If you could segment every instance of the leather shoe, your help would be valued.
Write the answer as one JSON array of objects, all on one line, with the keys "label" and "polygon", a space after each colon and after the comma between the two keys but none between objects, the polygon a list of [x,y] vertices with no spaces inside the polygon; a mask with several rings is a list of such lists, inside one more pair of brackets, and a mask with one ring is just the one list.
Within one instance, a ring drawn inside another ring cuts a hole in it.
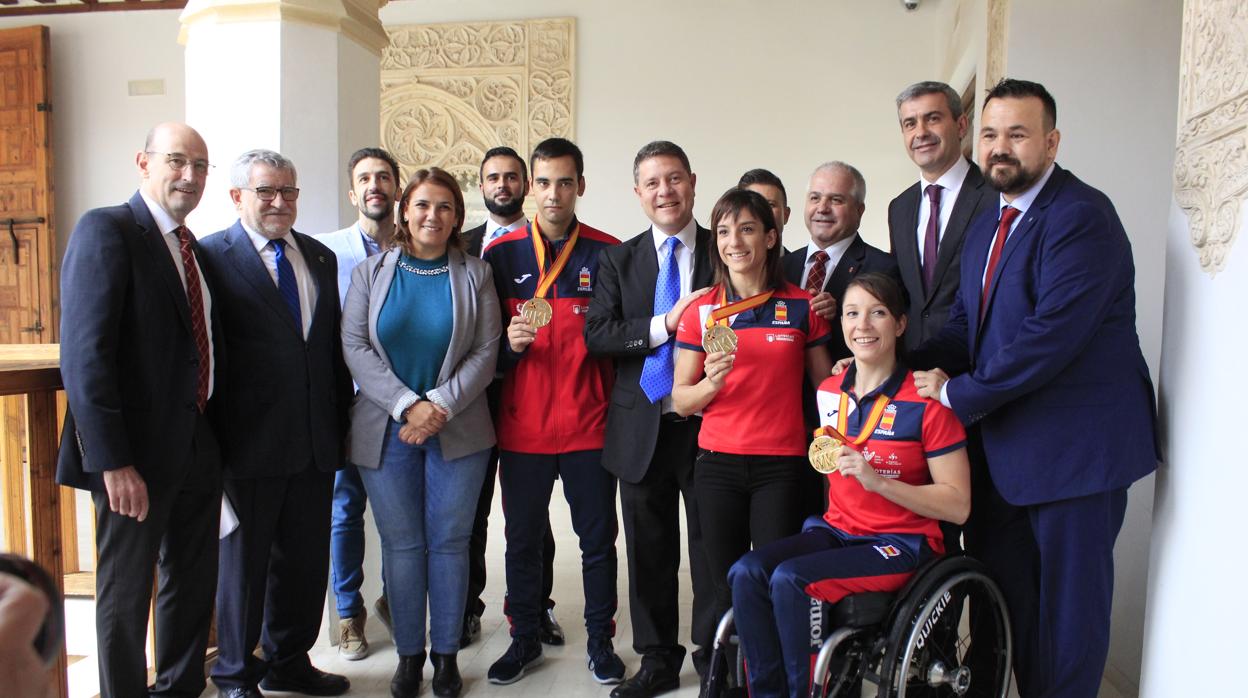
[{"label": "leather shoe", "polygon": [[415,655],[399,655],[399,662],[390,685],[392,698],[416,698],[420,691],[426,654],[422,652]]},{"label": "leather shoe", "polygon": [[263,695],[257,688],[239,687],[227,689],[220,689],[218,693],[218,698],[263,698]]},{"label": "leather shoe", "polygon": [[610,694],[611,698],[649,698],[667,692],[676,690],[679,686],[679,678],[677,673],[666,669],[649,666],[643,664],[638,673],[618,685]]},{"label": "leather shoe", "polygon": [[309,664],[298,668],[283,670],[270,669],[268,673],[260,683],[260,688],[270,691],[282,691],[300,693],[312,696],[337,696],[346,693],[350,687],[350,681],[344,676],[324,672]]},{"label": "leather shoe", "polygon": [[431,686],[434,694],[440,698],[457,698],[461,693],[463,686],[463,682],[457,666],[457,657],[455,653],[448,654],[430,653],[430,657],[434,670]]},{"label": "leather shoe", "polygon": [[540,616],[540,623],[539,640],[544,644],[554,646],[561,646],[565,644],[565,635],[563,629],[556,619],[552,608],[545,608]]},{"label": "leather shoe", "polygon": [[469,613],[464,618],[459,645],[460,650],[470,645],[477,640],[481,633],[481,623],[480,616],[475,614]]}]

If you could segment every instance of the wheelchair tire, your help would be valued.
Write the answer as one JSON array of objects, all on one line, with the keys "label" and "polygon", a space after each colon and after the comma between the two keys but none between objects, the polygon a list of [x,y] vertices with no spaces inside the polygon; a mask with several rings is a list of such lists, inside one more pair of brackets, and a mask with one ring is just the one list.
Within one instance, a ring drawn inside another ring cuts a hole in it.
[{"label": "wheelchair tire", "polygon": [[893,613],[879,670],[879,698],[912,698],[945,697],[1006,698],[1010,686],[1012,641],[1008,611],[1001,591],[982,564],[970,558],[955,556],[940,561],[918,580]]}]

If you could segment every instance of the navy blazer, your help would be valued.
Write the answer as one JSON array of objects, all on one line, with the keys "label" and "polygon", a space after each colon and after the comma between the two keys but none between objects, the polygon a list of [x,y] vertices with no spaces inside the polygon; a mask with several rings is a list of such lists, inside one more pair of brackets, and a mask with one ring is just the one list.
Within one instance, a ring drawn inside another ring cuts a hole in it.
[{"label": "navy blazer", "polygon": [[1049,181],[1006,241],[990,290],[982,322],[979,311],[982,280],[999,216],[980,216],[967,233],[962,256],[960,289],[945,329],[919,350],[916,363],[943,365],[969,359],[972,369],[948,382],[947,393],[952,407],[965,424],[979,423],[993,483],[1009,503],[1021,506],[1074,498],[1126,487],[1155,469],[1158,459],[1153,388],[1136,332],[1134,268],[1130,242],[1109,198],[1056,165]]},{"label": "navy blazer", "polygon": [[908,298],[908,324],[905,334],[906,348],[913,349],[937,334],[945,324],[959,287],[961,253],[966,232],[971,222],[987,211],[995,211],[999,196],[985,180],[979,168],[972,163],[960,189],[941,239],[931,288],[924,288],[917,235],[920,205],[925,205],[918,181],[890,202],[888,212],[891,251],[897,260]]},{"label": "navy blazer", "polygon": [[342,467],[347,410],[353,391],[339,339],[340,310],[337,283],[337,261],[331,249],[298,231],[293,234],[318,290],[310,329],[306,341],[246,231],[238,221],[233,226],[201,240],[202,264],[214,282],[214,306],[218,309],[231,361],[216,386],[223,398],[223,407],[216,422],[227,477],[240,478],[292,475],[311,465],[324,472]]},{"label": "navy blazer", "polygon": [[[584,339],[591,355],[614,358],[615,376],[607,418],[602,462],[604,468],[626,482],[637,483],[643,478],[653,457],[659,430],[662,402],[651,403],[640,387],[640,378],[645,359],[652,351],[649,345],[649,332],[659,267],[654,241],[655,234],[652,228],[618,245],[607,247],[600,253],[597,278],[584,325]],[[713,283],[709,257],[715,253],[712,231],[697,225],[691,291],[706,287]]]},{"label": "navy blazer", "polygon": [[[61,373],[69,403],[58,458],[57,483],[103,492],[102,472],[134,465],[150,490],[199,484],[211,489],[220,483],[215,444],[198,444],[197,453],[191,453],[197,413],[198,353],[193,339],[187,295],[168,247],[142,197],[136,192],[126,204],[90,210],[79,220],[68,242],[61,267]],[[214,357],[219,376],[224,362],[221,327],[217,322],[215,291],[207,278],[213,298]],[[205,472],[187,473],[195,461]]]}]

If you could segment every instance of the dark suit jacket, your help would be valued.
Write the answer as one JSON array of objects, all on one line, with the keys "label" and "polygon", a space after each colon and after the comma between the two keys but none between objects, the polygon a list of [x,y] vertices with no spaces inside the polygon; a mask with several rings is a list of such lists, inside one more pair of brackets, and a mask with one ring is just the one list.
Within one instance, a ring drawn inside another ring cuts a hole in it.
[{"label": "dark suit jacket", "polygon": [[1154,393],[1136,333],[1134,269],[1130,244],[1113,205],[1104,194],[1057,166],[1043,190],[1006,242],[994,276],[982,322],[979,313],[981,282],[998,218],[981,216],[968,231],[962,257],[961,284],[947,326],[918,352],[917,361],[939,365],[971,360],[971,372],[952,378],[946,389],[952,407],[965,424],[979,423],[993,483],[1009,503],[1021,506],[1074,498],[1124,487],[1155,469],[1157,459]]},{"label": "dark suit jacket", "polygon": [[467,230],[461,231],[461,236],[463,240],[465,252],[469,255],[480,259],[485,229],[485,222],[475,227]]},{"label": "dark suit jacket", "polygon": [[[838,315],[840,309],[839,305],[849,281],[858,274],[866,272],[882,272],[900,280],[898,265],[892,256],[866,243],[859,234],[855,234],[853,241],[832,272],[825,280],[823,290],[829,292],[838,302]],[[783,256],[784,278],[790,283],[800,286],[807,256],[807,246],[803,246]],[[827,345],[834,361],[851,356],[838,323],[834,321],[832,325],[833,336]]]},{"label": "dark suit jacket", "polygon": [[888,213],[891,250],[898,263],[902,280],[909,298],[908,325],[905,334],[906,348],[912,349],[933,336],[944,326],[959,285],[961,251],[966,231],[971,222],[987,211],[995,213],[998,195],[985,181],[979,168],[972,163],[962,184],[941,240],[931,289],[924,290],[919,244],[916,233],[921,205],[927,205],[918,181],[890,202]]},{"label": "dark suit jacket", "polygon": [[[649,327],[653,315],[654,293],[659,270],[653,228],[619,245],[605,248],[599,256],[598,276],[585,322],[584,337],[590,354],[614,358],[616,377],[608,410],[602,462],[604,467],[625,482],[636,483],[644,477],[654,454],[662,408],[661,402],[652,404],[640,388],[640,377],[645,358],[652,351],[649,345]],[[712,275],[708,258],[714,242],[711,232],[699,225],[697,229],[691,290],[711,285]]]},{"label": "dark suit jacket", "polygon": [[227,477],[240,478],[291,475],[311,465],[324,472],[341,467],[346,426],[346,413],[352,394],[352,384],[343,360],[339,331],[340,315],[336,259],[332,251],[309,236],[295,232],[294,237],[318,289],[310,330],[306,341],[242,225],[238,223],[201,240],[202,262],[214,281],[215,297],[230,354],[233,358],[217,386],[225,402],[217,423]]},{"label": "dark suit jacket", "polygon": [[[198,454],[191,453],[197,415],[198,355],[192,334],[187,295],[166,244],[142,197],[137,193],[125,204],[88,211],[79,221],[68,242],[61,268],[61,371],[69,405],[58,458],[57,482],[68,486],[103,491],[102,472],[133,465],[151,490],[188,484],[187,476],[209,488],[220,484],[215,444],[199,444]],[[218,372],[223,365],[222,331],[213,314],[215,356]],[[205,472],[188,473],[193,461]]]}]

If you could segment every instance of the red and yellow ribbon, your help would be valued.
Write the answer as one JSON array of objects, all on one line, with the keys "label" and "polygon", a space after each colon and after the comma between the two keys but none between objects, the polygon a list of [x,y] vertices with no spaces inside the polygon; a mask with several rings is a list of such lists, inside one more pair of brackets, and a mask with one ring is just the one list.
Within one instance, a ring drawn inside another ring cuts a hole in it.
[{"label": "red and yellow ribbon", "polygon": [[530,227],[530,233],[535,252],[539,274],[537,287],[533,298],[544,298],[551,287],[568,262],[574,247],[579,237],[579,223],[574,227],[562,249],[548,269],[546,267],[546,244],[536,217]]},{"label": "red and yellow ribbon", "polygon": [[856,450],[869,439],[877,427],[890,401],[889,396],[882,394],[877,396],[858,436],[852,439],[846,436],[848,419],[848,393],[843,391],[841,395],[836,429],[829,425],[818,428],[814,433],[814,437],[827,436],[836,439]]},{"label": "red and yellow ribbon", "polygon": [[716,324],[726,327],[730,325],[727,319],[734,315],[759,306],[768,301],[774,293],[774,289],[727,305],[726,284],[721,286],[719,297],[719,307],[708,314],[706,324],[707,330]]}]

